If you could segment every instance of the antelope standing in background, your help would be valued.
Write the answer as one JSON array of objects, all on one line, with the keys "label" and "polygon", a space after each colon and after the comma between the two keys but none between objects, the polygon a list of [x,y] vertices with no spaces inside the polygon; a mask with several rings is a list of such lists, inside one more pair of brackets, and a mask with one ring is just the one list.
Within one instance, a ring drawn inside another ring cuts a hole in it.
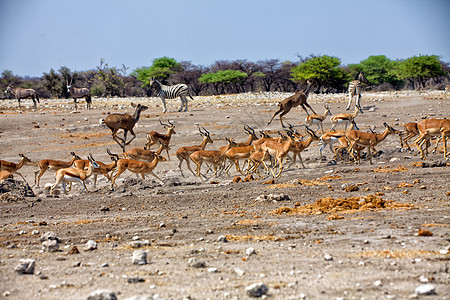
[{"label": "antelope standing in background", "polygon": [[67,79],[66,81],[67,87],[67,91],[74,100],[75,106],[75,110],[77,110],[77,99],[80,98],[85,98],[87,105],[87,109],[90,110],[91,108],[92,100],[90,92],[90,90],[86,88],[78,88],[71,85],[72,83],[72,78],[70,83],[67,82]]},{"label": "antelope standing in background", "polygon": [[36,110],[37,106],[36,102],[39,103],[39,98],[35,90],[33,89],[26,89],[17,87],[17,88],[13,87],[14,82],[17,80],[17,76],[12,83],[8,85],[5,91],[6,95],[8,93],[12,94],[14,98],[18,99],[19,109],[21,106],[21,102],[20,104],[21,99],[25,99],[30,98],[33,100],[33,108]]},{"label": "antelope standing in background", "polygon": [[192,96],[190,95],[188,86],[185,84],[178,84],[170,86],[164,85],[153,77],[150,77],[149,84],[150,88],[155,88],[157,94],[161,99],[163,103],[163,110],[164,114],[167,111],[165,99],[174,99],[180,97],[181,102],[181,106],[178,112],[182,111],[184,106],[184,111],[187,111],[188,107],[187,95],[193,100]]},{"label": "antelope standing in background", "polygon": [[363,72],[362,71],[357,74],[357,75],[355,79],[349,83],[348,91],[349,97],[349,101],[346,110],[349,110],[350,108],[353,97],[354,96],[356,95],[355,102],[355,107],[356,107],[363,113],[360,105],[361,93],[361,83],[368,83],[368,81]]},{"label": "antelope standing in background", "polygon": [[158,143],[163,144],[166,146],[165,150],[166,150],[168,158],[168,160],[170,160],[169,151],[169,146],[172,134],[176,134],[175,130],[174,132],[175,125],[169,119],[167,124],[162,123],[159,119],[161,125],[166,129],[167,129],[167,133],[166,134],[162,134],[158,132],[154,131],[147,133],[147,142],[144,148],[144,149],[149,150],[151,146]]},{"label": "antelope standing in background", "polygon": [[324,134],[323,126],[322,122],[326,119],[327,115],[332,115],[329,107],[328,104],[326,104],[324,105],[325,111],[323,115],[320,115],[314,114],[307,116],[307,118],[305,120],[306,126],[310,127],[312,124],[316,123],[318,127],[317,131],[320,127],[322,131],[322,134]]},{"label": "antelope standing in background", "polygon": [[[141,112],[149,108],[140,104],[137,105],[131,102],[131,107],[135,107],[135,111],[133,115],[127,113],[121,114],[112,114],[103,120],[104,124],[112,131],[112,137],[115,142],[122,148],[123,152],[125,152],[125,146],[131,143],[131,142],[136,136],[133,130],[134,126],[138,121],[140,117]],[[121,128],[124,132],[124,138],[122,139],[116,135]],[[126,139],[128,131],[134,136],[126,143]]]},{"label": "antelope standing in background", "polygon": [[295,94],[289,97],[278,103],[279,107],[280,107],[278,111],[276,111],[270,120],[267,125],[270,125],[275,116],[279,114],[280,122],[283,128],[285,127],[282,120],[282,116],[288,113],[291,109],[300,105],[309,117],[309,114],[305,106],[309,107],[314,114],[316,114],[312,108],[307,102],[308,95],[311,87],[313,83],[313,79],[307,79],[307,86],[305,90],[296,92]]}]

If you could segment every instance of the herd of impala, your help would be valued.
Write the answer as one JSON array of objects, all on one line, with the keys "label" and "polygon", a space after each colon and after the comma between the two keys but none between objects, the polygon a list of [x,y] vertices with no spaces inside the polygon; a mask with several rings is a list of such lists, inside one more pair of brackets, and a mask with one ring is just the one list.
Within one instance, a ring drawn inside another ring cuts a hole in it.
[{"label": "herd of impala", "polygon": [[[208,130],[199,126],[198,131],[203,139],[200,144],[180,147],[175,153],[179,161],[178,167],[181,174],[185,178],[182,168],[183,162],[191,173],[204,181],[224,171],[228,174],[233,165],[241,175],[255,174],[262,178],[259,172],[261,164],[266,173],[278,178],[285,168],[285,159],[292,153],[288,167],[296,163],[297,156],[303,168],[305,168],[301,154],[314,140],[321,144],[320,153],[328,145],[335,158],[342,157],[340,152],[346,149],[356,163],[360,163],[360,151],[367,148],[370,164],[372,164],[372,156],[378,151],[374,148],[390,134],[399,134],[402,151],[405,143],[408,150],[412,151],[408,143],[411,138],[418,136],[414,141],[422,159],[426,159],[432,138],[437,138],[434,152],[442,140],[444,147],[444,158],[448,160],[449,152],[447,152],[446,141],[450,134],[450,119],[425,119],[418,123],[404,123],[404,130],[397,130],[385,123],[385,130],[379,134],[359,131],[355,119],[361,109],[356,106],[353,114],[343,113],[331,116],[331,128],[326,133],[323,129],[323,122],[331,112],[327,103],[323,115],[314,114],[308,115],[305,121],[305,126],[308,138],[304,140],[302,135],[291,125],[286,128],[279,117],[285,132],[278,132],[280,137],[269,137],[268,132],[260,131],[261,137],[249,126],[245,124],[244,129],[249,136],[247,141],[239,143],[226,137],[227,145],[215,150],[206,150],[207,144],[214,143]],[[78,182],[84,187],[80,193],[87,190],[85,180],[94,174],[93,184],[95,189],[98,175],[104,175],[113,187],[117,178],[127,170],[145,179],[145,174],[152,174],[161,184],[165,183],[153,172],[159,162],[170,160],[169,152],[172,135],[176,133],[174,122],[163,123],[160,119],[160,124],[167,130],[166,134],[153,131],[146,134],[147,142],[143,148],[134,148],[126,151],[125,147],[136,137],[133,129],[142,111],[149,107],[132,104],[135,109],[134,114],[112,114],[102,121],[112,132],[112,139],[119,144],[123,150],[123,154],[115,154],[106,149],[112,161],[108,164],[96,161],[91,153],[85,161],[72,152],[70,161],[46,159],[34,163],[23,154],[19,154],[22,159],[17,163],[0,160],[0,180],[12,178],[15,173],[25,179],[18,171],[25,165],[36,165],[39,169],[35,171],[35,186],[39,187],[41,177],[49,169],[55,171],[56,182],[50,187],[50,195],[61,182],[65,193],[67,183]],[[289,110],[298,104],[287,102],[282,109]],[[345,124],[345,130],[335,131],[337,124]],[[121,128],[125,134],[123,139],[116,135]],[[132,140],[126,141],[127,131],[133,135]],[[206,173],[200,172],[203,164],[208,166]],[[160,147],[154,152],[149,148],[156,144]],[[205,176],[212,168],[215,172],[209,177]],[[314,124],[318,125],[316,131],[309,128]],[[191,167],[191,161],[196,165],[195,172]],[[161,155],[164,150],[167,154],[167,159]],[[244,166],[240,166],[240,161],[245,161]],[[318,137],[319,128],[322,134]],[[336,141],[339,145],[333,146]]]}]

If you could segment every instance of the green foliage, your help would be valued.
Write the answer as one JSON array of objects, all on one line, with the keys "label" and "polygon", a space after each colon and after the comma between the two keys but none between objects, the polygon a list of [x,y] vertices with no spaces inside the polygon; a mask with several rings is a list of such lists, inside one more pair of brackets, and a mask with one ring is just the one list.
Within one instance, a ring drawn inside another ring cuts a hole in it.
[{"label": "green foliage", "polygon": [[[50,93],[50,97],[53,98],[59,98],[63,97],[66,93],[66,85],[62,77],[58,74],[52,69],[51,69],[49,73],[44,73],[43,75],[42,86]],[[70,71],[69,69],[69,73],[70,75]]]},{"label": "green foliage", "polygon": [[124,83],[122,77],[118,74],[119,72],[116,67],[111,67],[106,63],[105,63],[104,59],[100,59],[100,64],[97,68],[98,73],[95,78],[95,94],[91,91],[96,97],[100,92],[102,97],[108,96],[121,96],[124,88]]},{"label": "green foliage", "polygon": [[417,82],[416,88],[423,88],[425,81],[431,78],[441,76],[446,74],[443,70],[441,64],[437,55],[420,55],[418,56],[414,56],[401,61],[397,65],[394,72],[399,78],[403,79],[407,79],[413,82]]},{"label": "green foliage", "polygon": [[214,73],[209,73],[201,74],[203,75],[199,78],[199,82],[204,83],[222,83],[226,84],[228,83],[237,82],[247,77],[248,75],[244,72],[236,70],[221,70]]},{"label": "green foliage", "polygon": [[153,60],[152,66],[139,68],[133,71],[131,75],[135,76],[139,81],[143,82],[143,86],[148,86],[150,77],[155,77],[159,79],[163,82],[172,74],[182,71],[183,69],[180,63],[178,63],[175,59],[166,57],[160,57],[162,58],[157,58]]},{"label": "green foliage", "polygon": [[371,85],[379,85],[385,83],[391,83],[393,84],[398,82],[397,76],[393,73],[397,63],[393,61],[383,55],[376,56],[371,56],[357,64],[350,65],[349,68],[352,74],[353,78],[358,72],[363,71],[366,77]]},{"label": "green foliage", "polygon": [[303,62],[296,66],[291,69],[291,75],[294,81],[305,81],[309,79],[314,79],[319,86],[319,88],[322,86],[335,87],[335,88],[339,87],[344,83],[349,80],[347,73],[340,67],[341,60],[337,58],[325,55],[321,56],[313,57]]}]

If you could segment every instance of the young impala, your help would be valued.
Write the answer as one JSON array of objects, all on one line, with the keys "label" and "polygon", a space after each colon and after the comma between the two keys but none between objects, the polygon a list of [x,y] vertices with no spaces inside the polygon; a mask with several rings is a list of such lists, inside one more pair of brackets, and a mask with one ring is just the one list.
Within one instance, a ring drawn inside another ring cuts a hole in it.
[{"label": "young impala", "polygon": [[68,168],[72,166],[75,161],[80,159],[82,159],[73,152],[71,152],[72,158],[69,162],[66,162],[57,160],[49,159],[44,159],[38,162],[38,164],[39,170],[35,172],[35,187],[39,187],[40,180],[43,175],[46,171],[50,169],[51,170],[56,171],[63,168]]},{"label": "young impala", "polygon": [[207,144],[209,143],[213,143],[213,141],[210,136],[210,134],[204,127],[202,132],[199,126],[198,130],[203,138],[203,139],[202,143],[200,145],[188,146],[181,147],[176,151],[176,155],[179,160],[178,168],[179,168],[182,176],[185,177],[182,171],[181,166],[184,160],[186,162],[187,168],[191,171],[194,176],[196,176],[196,175],[190,166],[190,155],[196,151],[203,150],[205,149]]},{"label": "young impala", "polygon": [[437,149],[437,143],[442,140],[444,147],[444,159],[448,160],[448,156],[450,152],[447,152],[447,145],[446,141],[450,134],[450,119],[425,119],[418,123],[417,127],[419,131],[419,137],[415,141],[416,146],[421,155],[421,159],[427,159],[423,152],[423,145],[428,141],[434,136],[438,137],[438,140],[436,144]]},{"label": "young impala", "polygon": [[147,142],[144,148],[145,149],[150,150],[151,146],[158,143],[163,144],[166,146],[165,150],[166,150],[169,161],[170,159],[169,150],[169,146],[172,135],[177,133],[174,131],[175,125],[169,119],[167,124],[162,123],[159,119],[161,125],[166,129],[167,129],[167,133],[166,134],[162,134],[158,132],[154,131],[147,133]]},{"label": "young impala", "polygon": [[326,104],[324,105],[325,111],[323,115],[314,114],[307,116],[307,118],[305,120],[306,126],[310,127],[313,124],[317,124],[318,128],[316,131],[317,131],[320,127],[323,135],[324,133],[323,126],[323,122],[326,118],[328,114],[331,115],[332,115],[329,107],[328,104]]},{"label": "young impala", "polygon": [[21,173],[18,172],[19,168],[20,170],[24,164],[28,164],[28,165],[32,164],[32,161],[22,154],[20,154],[18,155],[22,158],[21,159],[19,163],[15,163],[2,160],[0,160],[0,171],[7,171],[11,173],[16,174],[22,177],[22,179],[26,182],[25,178],[23,177]]}]

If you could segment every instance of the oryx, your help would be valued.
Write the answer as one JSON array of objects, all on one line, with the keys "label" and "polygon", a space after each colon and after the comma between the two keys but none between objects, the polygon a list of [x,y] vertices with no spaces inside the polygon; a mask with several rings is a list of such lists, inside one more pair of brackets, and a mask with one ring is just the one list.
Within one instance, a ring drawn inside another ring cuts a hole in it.
[{"label": "oryx", "polygon": [[77,109],[77,99],[80,98],[85,98],[87,105],[87,109],[90,110],[91,108],[92,101],[91,97],[90,90],[86,88],[78,88],[71,85],[73,77],[70,82],[69,84],[67,80],[66,81],[67,87],[67,91],[74,100],[75,105],[75,109]]},{"label": "oryx", "polygon": [[17,99],[19,104],[19,108],[21,107],[20,104],[20,100],[23,99],[32,98],[33,102],[33,108],[37,108],[36,102],[40,103],[39,102],[39,98],[35,90],[33,89],[26,89],[17,87],[13,87],[14,82],[16,81],[18,77],[16,77],[12,83],[8,85],[5,91],[6,94],[10,92],[13,96],[13,97]]}]

